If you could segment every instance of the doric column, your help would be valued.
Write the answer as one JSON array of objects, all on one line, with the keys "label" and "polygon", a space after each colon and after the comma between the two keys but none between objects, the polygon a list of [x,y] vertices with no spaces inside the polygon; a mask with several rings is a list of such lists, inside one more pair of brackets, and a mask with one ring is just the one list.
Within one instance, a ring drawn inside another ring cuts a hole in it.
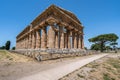
[{"label": "doric column", "polygon": [[34,35],[32,31],[31,35],[32,33],[31,37],[32,35],[32,49],[34,49]]},{"label": "doric column", "polygon": [[36,36],[36,30],[34,33],[34,50],[36,47],[36,39],[37,41]]},{"label": "doric column", "polygon": [[20,39],[20,44],[19,48],[21,49],[21,41]]},{"label": "doric column", "polygon": [[32,33],[31,37],[32,35],[32,46],[31,44],[33,50],[34,46],[34,40],[33,42],[34,36],[32,31],[31,35]]},{"label": "doric column", "polygon": [[26,49],[26,36],[24,39],[24,49]]},{"label": "doric column", "polygon": [[71,44],[70,35],[70,30],[68,33],[68,48],[70,49],[71,48]]},{"label": "doric column", "polygon": [[69,33],[67,30],[67,33],[65,35],[65,48],[68,48],[68,41],[69,37],[68,39],[69,35],[68,37]]},{"label": "doric column", "polygon": [[16,40],[16,49],[18,49],[18,42]]},{"label": "doric column", "polygon": [[75,35],[73,31],[72,33],[72,48],[74,48],[74,42],[75,36],[73,35]]},{"label": "doric column", "polygon": [[19,41],[17,41],[16,44],[16,49],[19,49]]},{"label": "doric column", "polygon": [[29,49],[33,48],[32,47],[32,34],[30,32],[29,37]]},{"label": "doric column", "polygon": [[24,38],[24,49],[26,49],[26,38]]},{"label": "doric column", "polygon": [[29,49],[29,35],[27,35],[27,49]]},{"label": "doric column", "polygon": [[67,46],[67,33],[65,33],[64,36],[64,48],[67,48],[68,44]]},{"label": "doric column", "polygon": [[43,27],[42,31],[42,35],[41,44],[41,48],[45,49],[46,47],[47,42],[46,39],[47,38],[46,27]]},{"label": "doric column", "polygon": [[74,39],[74,48],[77,48],[77,36],[75,32]]},{"label": "doric column", "polygon": [[78,48],[81,49],[81,37],[79,33],[78,38]]},{"label": "doric column", "polygon": [[23,49],[23,40],[21,38],[21,49]]},{"label": "doric column", "polygon": [[22,50],[24,47],[23,38],[22,41]]},{"label": "doric column", "polygon": [[23,47],[23,40],[21,38],[21,50]]},{"label": "doric column", "polygon": [[79,48],[79,34],[77,32],[77,48]]},{"label": "doric column", "polygon": [[41,40],[40,31],[38,30],[36,30],[36,48],[39,49],[40,47],[40,42],[41,44],[40,38]]},{"label": "doric column", "polygon": [[25,40],[24,37],[22,41],[23,47],[22,47],[24,50],[25,46]]},{"label": "doric column", "polygon": [[18,44],[17,49],[19,49],[20,42],[18,40]]},{"label": "doric column", "polygon": [[21,43],[19,39],[19,48],[20,50]]},{"label": "doric column", "polygon": [[56,32],[55,35],[55,48],[59,48],[58,45],[58,32]]},{"label": "doric column", "polygon": [[32,49],[36,48],[35,47],[35,32],[33,30],[32,35]]},{"label": "doric column", "polygon": [[22,44],[23,46],[22,42],[22,38],[21,40],[21,44],[20,49],[22,49]]},{"label": "doric column", "polygon": [[24,45],[23,40],[22,38],[22,49],[24,49]]},{"label": "doric column", "polygon": [[61,32],[61,37],[60,44],[60,48],[64,48],[64,34],[65,33]]},{"label": "doric column", "polygon": [[21,40],[19,40],[19,50],[21,45]]},{"label": "doric column", "polygon": [[81,37],[81,48],[84,49],[84,43],[83,34]]},{"label": "doric column", "polygon": [[48,32],[48,42],[49,46],[47,47],[51,48],[55,48],[55,33],[53,29],[53,25],[50,25],[50,28]]}]

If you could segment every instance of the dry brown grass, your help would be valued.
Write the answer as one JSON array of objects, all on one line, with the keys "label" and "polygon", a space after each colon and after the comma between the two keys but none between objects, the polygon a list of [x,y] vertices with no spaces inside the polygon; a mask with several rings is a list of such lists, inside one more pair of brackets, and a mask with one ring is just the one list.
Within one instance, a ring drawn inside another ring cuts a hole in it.
[{"label": "dry brown grass", "polygon": [[20,54],[12,53],[9,52],[5,50],[0,50],[0,62],[25,62],[34,61],[34,59],[28,57]]}]

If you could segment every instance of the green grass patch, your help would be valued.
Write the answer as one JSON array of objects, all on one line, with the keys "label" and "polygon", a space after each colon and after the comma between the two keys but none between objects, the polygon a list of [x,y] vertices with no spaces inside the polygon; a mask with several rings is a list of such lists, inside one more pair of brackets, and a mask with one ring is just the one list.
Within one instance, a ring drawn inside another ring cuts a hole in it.
[{"label": "green grass patch", "polygon": [[4,50],[0,50],[0,60],[5,59],[7,59],[12,60],[11,56],[8,52]]},{"label": "green grass patch", "polygon": [[78,74],[76,75],[81,78],[85,78],[85,76]]},{"label": "green grass patch", "polygon": [[111,80],[111,78],[107,75],[109,74],[103,74],[103,79],[106,80]]},{"label": "green grass patch", "polygon": [[0,50],[0,54],[6,54],[8,53],[4,50]]}]

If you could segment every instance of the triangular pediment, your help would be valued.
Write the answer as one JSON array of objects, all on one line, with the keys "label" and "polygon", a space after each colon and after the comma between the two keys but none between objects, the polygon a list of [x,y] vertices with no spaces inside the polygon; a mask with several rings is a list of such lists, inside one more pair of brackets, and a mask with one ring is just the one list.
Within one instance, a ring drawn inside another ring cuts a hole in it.
[{"label": "triangular pediment", "polygon": [[38,20],[38,22],[45,19],[50,16],[54,16],[53,17],[58,15],[59,14],[64,14],[64,16],[66,16],[70,18],[79,24],[82,24],[80,22],[74,14],[68,11],[54,5],[52,5],[49,7],[43,12],[34,20],[33,21],[31,24],[33,24],[37,22]]}]

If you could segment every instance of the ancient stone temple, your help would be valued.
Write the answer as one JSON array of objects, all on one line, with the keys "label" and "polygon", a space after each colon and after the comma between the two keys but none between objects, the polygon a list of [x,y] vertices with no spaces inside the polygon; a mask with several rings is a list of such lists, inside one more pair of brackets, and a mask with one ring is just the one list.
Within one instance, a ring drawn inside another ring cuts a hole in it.
[{"label": "ancient stone temple", "polygon": [[54,48],[55,49],[59,49],[68,48],[68,49],[72,48],[78,49],[82,49],[84,48],[83,31],[83,27],[81,23],[74,14],[70,12],[58,7],[54,5],[52,5],[49,7],[34,20],[32,21],[30,25],[25,28],[16,38],[16,49],[47,49],[51,48],[50,49]]}]

